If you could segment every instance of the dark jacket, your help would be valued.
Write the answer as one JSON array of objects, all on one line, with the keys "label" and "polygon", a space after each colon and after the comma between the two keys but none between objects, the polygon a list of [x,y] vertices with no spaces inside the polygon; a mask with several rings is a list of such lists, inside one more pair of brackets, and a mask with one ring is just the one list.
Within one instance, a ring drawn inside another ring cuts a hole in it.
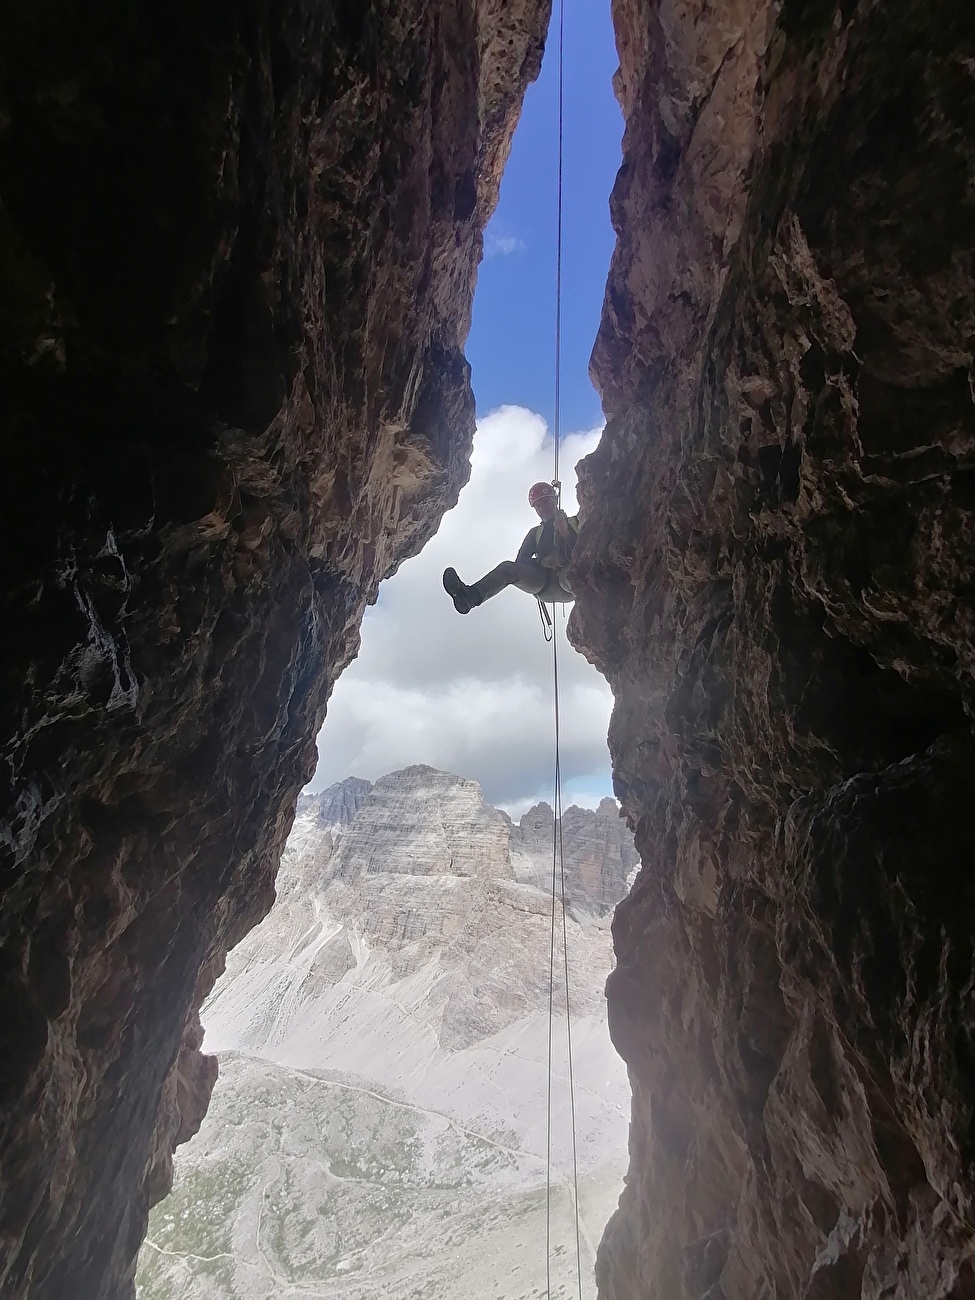
[{"label": "dark jacket", "polygon": [[545,569],[564,570],[568,568],[579,527],[578,516],[566,517],[569,528],[569,538],[558,538],[555,533],[554,520],[543,522],[530,530],[520,547],[516,559],[520,563],[535,561]]}]

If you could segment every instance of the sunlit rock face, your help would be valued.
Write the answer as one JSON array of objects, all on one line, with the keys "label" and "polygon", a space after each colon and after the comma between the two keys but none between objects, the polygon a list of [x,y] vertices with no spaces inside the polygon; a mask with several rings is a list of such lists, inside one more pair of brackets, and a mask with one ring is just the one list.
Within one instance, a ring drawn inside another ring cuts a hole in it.
[{"label": "sunlit rock face", "polygon": [[[360,797],[354,815],[323,822],[320,811],[332,812],[352,783],[344,782],[305,802],[295,822],[279,876],[277,904],[262,924],[229,954],[225,971],[206,1005],[207,1048],[239,1051],[288,1065],[346,1070],[435,1102],[434,1075],[445,1068],[439,1056],[467,1049],[531,1016],[548,1015],[551,914],[550,876],[539,885],[529,878],[518,830],[504,813],[486,803],[476,782],[419,764],[382,777]],[[573,808],[573,823],[605,843],[606,872],[619,880],[616,895],[604,909],[592,898],[578,920],[569,910],[572,1000],[576,1016],[597,1038],[604,1011],[603,987],[610,963],[607,934],[611,909],[625,891],[625,873],[614,867],[633,845],[613,799],[596,811]],[[514,1122],[516,1112],[529,1112],[535,1129],[542,1114],[534,1083],[523,1098],[511,1079],[502,1087],[495,1077],[491,1104],[494,1123]],[[473,1067],[453,1063],[444,1091],[466,1094],[469,1106],[483,1108]],[[564,991],[555,990],[556,1011],[564,1015]],[[558,909],[558,959],[561,963],[561,913]]]},{"label": "sunlit rock face", "polygon": [[610,735],[617,784],[645,865],[614,923],[618,967],[609,984],[610,1027],[634,1079],[630,1182],[601,1250],[600,1279],[605,1298],[965,1297],[975,1289],[969,1258],[975,1217],[972,963],[975,757],[971,735],[975,544],[975,420],[972,403],[975,116],[975,11],[968,3],[739,3],[615,0],[625,152],[611,207],[619,236],[592,365],[609,417],[601,448],[585,463],[574,636],[611,680],[617,702]]},{"label": "sunlit rock face", "polygon": [[[564,847],[605,854],[599,896],[587,899],[580,883],[563,931],[561,909],[527,878],[520,829],[484,801],[476,782],[415,765],[369,784],[350,780],[301,802],[278,875],[278,899],[268,916],[234,950],[202,1013],[208,1050],[219,1053],[221,1072],[201,1133],[177,1154],[173,1193],[153,1211],[138,1270],[139,1300],[270,1300],[293,1292],[312,1299],[372,1300],[408,1296],[437,1300],[532,1296],[546,1287],[548,1134],[553,1165],[551,1250],[552,1294],[594,1295],[593,1261],[600,1234],[618,1199],[625,1164],[629,1093],[626,1068],[609,1041],[603,988],[613,960],[609,910],[626,888],[620,848],[633,849],[613,799],[597,810],[567,809]],[[570,1111],[562,956],[563,933],[569,950],[574,1103]],[[571,1115],[574,1109],[582,1270],[577,1281],[574,1245]],[[549,1021],[552,920],[556,922],[556,987]],[[617,879],[617,894],[603,906],[603,881]]]},{"label": "sunlit rock face", "polygon": [[4,83],[0,97],[0,373],[4,459],[0,513],[4,557],[3,736],[0,1071],[0,1292],[40,1300],[126,1296],[149,1201],[168,1186],[171,1148],[197,1128],[213,1081],[214,1064],[200,1055],[196,1009],[233,943],[270,907],[277,862],[335,677],[355,651],[358,621],[379,580],[429,537],[466,476],[474,413],[463,349],[482,228],[492,208],[523,91],[538,70],[547,0],[375,3],[290,0],[270,6],[14,4],[0,23]]},{"label": "sunlit rock face", "polygon": [[[563,883],[567,907],[578,914],[603,915],[609,913],[624,894],[638,859],[629,830],[618,816],[618,805],[613,798],[602,799],[595,813],[573,805],[563,810],[556,887],[561,897]],[[513,828],[512,843],[518,861],[518,877],[541,889],[552,891],[554,812],[548,804],[542,803],[533,807],[521,817],[517,828]]]},{"label": "sunlit rock face", "polygon": [[[283,1064],[309,1064],[307,1043],[315,1043],[314,1065],[350,1070],[405,1089],[431,1047],[459,1051],[548,1007],[553,823],[549,808],[543,871],[525,851],[526,830],[538,809],[514,825],[505,813],[487,804],[476,782],[418,764],[380,778],[374,785],[352,779],[301,802],[277,884],[278,903],[262,925],[234,950],[207,1007],[208,1047],[267,1056]],[[623,895],[636,850],[614,800],[606,799],[598,810],[567,808],[564,825],[573,1007],[578,1016],[598,1022],[604,1014],[603,986],[610,966],[605,940],[611,910]],[[600,870],[591,872],[596,892],[590,897],[573,866],[573,859],[589,862],[598,853]],[[363,999],[376,986],[375,1010],[357,1018],[349,1011],[349,999]],[[372,1034],[389,1044],[387,1065],[380,1069]],[[454,1066],[458,1087],[473,1091],[473,1080]],[[324,990],[338,984],[334,1007]],[[558,1010],[565,1008],[562,987],[555,993]],[[531,1109],[534,1101],[526,1096],[516,1104]],[[517,1089],[510,1085],[501,1095],[514,1098]]]}]

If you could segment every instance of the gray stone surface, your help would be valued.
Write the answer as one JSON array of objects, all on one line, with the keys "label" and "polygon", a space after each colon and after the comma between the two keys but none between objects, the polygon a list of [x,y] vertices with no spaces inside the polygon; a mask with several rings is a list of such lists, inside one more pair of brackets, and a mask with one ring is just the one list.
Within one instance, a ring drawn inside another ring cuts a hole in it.
[{"label": "gray stone surface", "polygon": [[[265,921],[234,950],[204,1012],[208,1049],[219,1052],[222,1072],[200,1137],[180,1153],[173,1196],[154,1212],[138,1278],[142,1300],[256,1300],[289,1294],[366,1300],[405,1295],[441,1300],[529,1296],[544,1284],[545,1192],[549,969],[552,899],[520,876],[533,869],[523,831],[484,801],[476,783],[425,767],[411,767],[370,784],[348,781],[303,801],[282,861],[277,902]],[[598,813],[575,809],[566,818],[566,850],[580,863],[595,862],[599,844],[609,844],[609,867],[593,874],[600,896],[587,900],[577,879],[578,903],[567,916],[585,1295],[594,1294],[592,1269],[598,1237],[618,1197],[626,1146],[628,1091],[625,1069],[610,1045],[602,989],[612,963],[605,890],[628,852],[615,804],[609,800]],[[573,1292],[574,1252],[561,910],[556,907],[557,979],[553,1043],[554,1294]],[[532,810],[528,843],[542,853],[545,817]]]},{"label": "gray stone surface", "polygon": [[609,984],[610,1025],[634,1081],[632,1164],[621,1211],[605,1237],[600,1278],[604,1299],[962,1300],[975,1294],[975,1009],[972,976],[975,745],[975,407],[972,400],[975,322],[975,6],[962,0],[612,0],[621,65],[616,84],[626,120],[622,165],[610,205],[618,236],[591,370],[608,418],[600,446],[579,471],[583,524],[574,556],[571,637],[603,671],[616,697],[609,740],[618,791],[644,864],[613,924],[618,964]]},{"label": "gray stone surface", "polygon": [[[630,833],[613,798],[604,798],[595,812],[571,805],[564,810],[562,830],[566,902],[573,911],[604,915],[611,911],[625,894],[628,880],[640,861]],[[512,850],[530,860],[532,872],[522,877],[546,891],[552,889],[554,812],[548,803],[539,803],[524,814],[512,834]]]}]

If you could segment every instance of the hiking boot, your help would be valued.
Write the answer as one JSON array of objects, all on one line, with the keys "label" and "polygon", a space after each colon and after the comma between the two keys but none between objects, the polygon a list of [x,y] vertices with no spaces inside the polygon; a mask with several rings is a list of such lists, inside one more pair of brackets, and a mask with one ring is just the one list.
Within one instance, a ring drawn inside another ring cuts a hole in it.
[{"label": "hiking boot", "polygon": [[451,598],[458,613],[465,614],[482,602],[475,588],[465,585],[453,568],[447,568],[444,572],[442,578],[444,589]]}]

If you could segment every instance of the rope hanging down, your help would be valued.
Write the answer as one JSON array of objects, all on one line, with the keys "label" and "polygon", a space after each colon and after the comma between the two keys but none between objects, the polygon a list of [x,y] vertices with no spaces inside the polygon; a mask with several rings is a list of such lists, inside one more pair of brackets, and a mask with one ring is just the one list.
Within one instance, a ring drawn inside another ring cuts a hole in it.
[{"label": "rope hanging down", "polygon": [[[544,605],[539,601],[545,639],[551,641],[553,650],[554,752],[554,798],[548,1032],[547,1142],[546,1155],[546,1266],[547,1300],[552,1300],[551,1250],[552,1222],[552,1165],[553,1067],[557,914],[561,903],[567,1066],[569,1091],[573,1182],[572,1191],[574,1212],[578,1300],[583,1300],[576,1125],[571,1033],[562,802],[560,743],[561,720],[558,663],[558,613],[552,621]],[[558,493],[561,507],[559,468],[561,428],[561,359],[564,105],[564,0],[558,0],[558,123],[554,392],[554,468],[553,485]]]},{"label": "rope hanging down", "polygon": [[561,720],[558,663],[558,617],[557,612],[552,635],[555,739],[554,809],[551,893],[550,965],[549,989],[546,1184],[546,1271],[548,1300],[552,1299],[551,1258],[552,1139],[554,1061],[555,977],[557,942],[557,914],[561,909],[561,920],[566,1030],[567,1074],[569,1094],[572,1162],[572,1193],[574,1217],[578,1298],[582,1300],[582,1273],[576,1123],[569,987],[568,945],[563,830],[563,812],[560,749]]},{"label": "rope hanging down", "polygon": [[564,0],[559,1],[558,57],[557,196],[556,245],[555,326],[554,391],[553,431],[554,435],[554,467],[553,486],[560,490],[561,386],[562,267],[564,120]]}]

